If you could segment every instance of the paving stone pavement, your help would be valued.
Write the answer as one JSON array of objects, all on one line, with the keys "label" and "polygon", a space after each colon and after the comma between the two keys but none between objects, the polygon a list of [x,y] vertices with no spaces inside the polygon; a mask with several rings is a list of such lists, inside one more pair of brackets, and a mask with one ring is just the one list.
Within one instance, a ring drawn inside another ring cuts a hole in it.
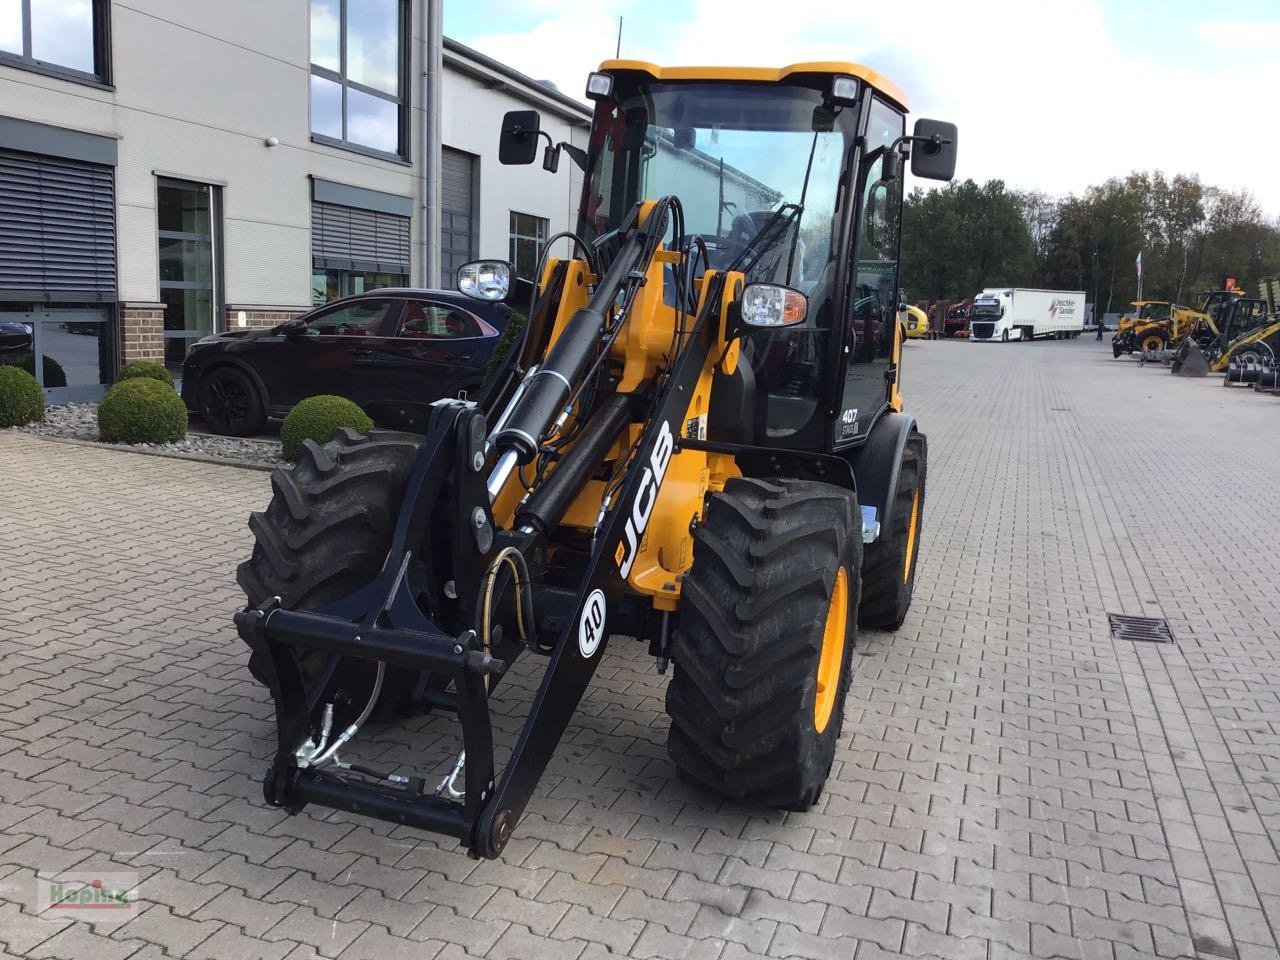
[{"label": "paving stone pavement", "polygon": [[[1084,341],[1028,344],[910,343],[904,390],[930,436],[930,487],[915,604],[901,632],[862,636],[842,743],[826,796],[807,814],[768,813],[725,803],[677,783],[664,749],[663,685],[643,651],[616,640],[502,861],[471,862],[450,842],[331,811],[286,817],[262,803],[259,779],[274,745],[270,698],[250,680],[229,617],[240,601],[232,573],[250,544],[244,519],[269,493],[265,474],[0,435],[0,945],[4,956],[79,958],[558,958],[986,958],[1280,957],[1280,591],[1275,584],[1276,477],[1280,475],[1280,400],[1110,359],[1107,345]],[[141,876],[141,912],[115,925],[35,917],[35,871],[130,870]],[[363,755],[385,764],[445,765],[454,746],[433,720],[381,728]],[[1177,643],[1140,645],[1110,639],[1107,612],[1167,617]],[[537,678],[526,664],[499,703],[498,743],[509,750]]]}]

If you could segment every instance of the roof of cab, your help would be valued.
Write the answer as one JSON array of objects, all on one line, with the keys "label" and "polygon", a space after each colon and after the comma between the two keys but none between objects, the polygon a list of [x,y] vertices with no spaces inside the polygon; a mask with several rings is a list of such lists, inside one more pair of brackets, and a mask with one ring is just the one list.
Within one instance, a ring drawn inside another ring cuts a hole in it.
[{"label": "roof of cab", "polygon": [[599,69],[603,71],[637,71],[647,73],[659,80],[735,80],[761,82],[779,82],[793,74],[809,73],[853,76],[863,81],[893,101],[905,111],[908,107],[908,100],[904,91],[877,71],[864,65],[849,62],[831,61],[804,62],[779,68],[716,66],[699,66],[665,67],[639,60],[611,59],[603,62]]}]

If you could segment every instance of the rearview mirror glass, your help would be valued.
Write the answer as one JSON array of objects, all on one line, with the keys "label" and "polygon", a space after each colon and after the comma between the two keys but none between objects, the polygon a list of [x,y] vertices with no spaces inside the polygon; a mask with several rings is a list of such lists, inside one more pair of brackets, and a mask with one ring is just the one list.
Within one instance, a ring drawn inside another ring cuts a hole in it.
[{"label": "rearview mirror glass", "polygon": [[914,176],[926,179],[949,181],[954,177],[957,154],[958,130],[955,124],[923,118],[916,121],[913,132],[914,140],[911,146],[911,171]]},{"label": "rearview mirror glass", "polygon": [[507,111],[504,116],[501,131],[499,150],[499,162],[505,165],[526,165],[534,162],[537,152],[540,127],[540,114],[535,110]]},{"label": "rearview mirror glass", "polygon": [[306,320],[302,318],[293,318],[282,324],[280,328],[280,333],[289,336],[305,333],[308,329]]}]

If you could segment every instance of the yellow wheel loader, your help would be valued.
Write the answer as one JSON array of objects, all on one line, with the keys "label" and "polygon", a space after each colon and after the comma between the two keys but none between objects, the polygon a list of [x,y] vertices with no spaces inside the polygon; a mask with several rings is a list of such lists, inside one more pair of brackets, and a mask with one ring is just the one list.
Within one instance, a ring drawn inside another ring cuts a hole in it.
[{"label": "yellow wheel loader", "polygon": [[[555,169],[564,153],[583,167],[582,207],[567,259],[545,254],[527,327],[481,397],[436,402],[425,434],[338,431],[324,446],[308,441],[295,468],[275,471],[271,504],[249,521],[257,543],[238,575],[249,604],[234,620],[274,701],[279,741],[263,785],[267,802],[292,814],[312,803],[452,836],[478,857],[500,856],[610,642],[645,643],[660,673],[674,666],[666,692],[670,762],[684,779],[736,800],[803,811],[821,796],[841,732],[857,626],[896,630],[911,604],[925,507],[927,443],[902,401],[902,326],[896,320],[904,160],[916,176],[948,181],[955,171],[955,125],[921,119],[907,132],[905,95],[877,72],[851,63],[810,63],[781,68],[671,68],[615,59],[588,78],[595,113],[586,152],[550,141],[533,110],[508,113],[501,128],[500,161]],[[460,741],[422,743],[422,764],[387,768],[365,742],[370,722],[426,710],[458,717]],[[537,693],[513,747],[495,754],[490,704],[519,655],[532,658]],[[459,268],[459,289],[484,301],[510,297],[511,264],[482,260]]]}]

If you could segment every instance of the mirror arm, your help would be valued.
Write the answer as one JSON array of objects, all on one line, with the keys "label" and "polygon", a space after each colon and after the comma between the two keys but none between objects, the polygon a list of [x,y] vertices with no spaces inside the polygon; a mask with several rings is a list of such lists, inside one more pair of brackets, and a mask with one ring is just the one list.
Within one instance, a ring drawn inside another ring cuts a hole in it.
[{"label": "mirror arm", "polygon": [[943,146],[953,142],[936,134],[928,137],[920,137],[909,135],[903,135],[893,142],[889,149],[898,148],[902,145],[906,145],[907,149],[902,151],[904,156],[908,156],[910,143],[923,143],[927,152],[936,153]]}]

